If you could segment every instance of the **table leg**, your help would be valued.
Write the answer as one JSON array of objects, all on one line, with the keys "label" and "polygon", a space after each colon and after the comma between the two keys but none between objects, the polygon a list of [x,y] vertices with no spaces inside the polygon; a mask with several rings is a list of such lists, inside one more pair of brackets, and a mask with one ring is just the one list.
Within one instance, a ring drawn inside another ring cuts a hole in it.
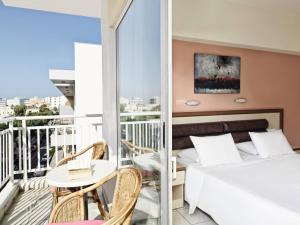
[{"label": "table leg", "polygon": [[88,198],[85,193],[83,197],[84,199],[84,220],[88,220]]}]

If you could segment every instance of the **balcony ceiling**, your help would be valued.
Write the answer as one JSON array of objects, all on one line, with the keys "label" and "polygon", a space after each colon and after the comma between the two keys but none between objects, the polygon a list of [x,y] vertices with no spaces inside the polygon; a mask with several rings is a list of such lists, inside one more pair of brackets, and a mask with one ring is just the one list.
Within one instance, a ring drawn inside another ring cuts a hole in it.
[{"label": "balcony ceiling", "polygon": [[69,97],[74,97],[75,95],[75,72],[72,70],[50,70],[49,73],[49,78],[60,92],[64,94],[64,96]]},{"label": "balcony ceiling", "polygon": [[100,18],[101,12],[101,0],[2,0],[5,5],[7,6],[23,8],[37,10],[52,12],[59,13],[75,15],[82,16],[92,17],[96,18]]}]

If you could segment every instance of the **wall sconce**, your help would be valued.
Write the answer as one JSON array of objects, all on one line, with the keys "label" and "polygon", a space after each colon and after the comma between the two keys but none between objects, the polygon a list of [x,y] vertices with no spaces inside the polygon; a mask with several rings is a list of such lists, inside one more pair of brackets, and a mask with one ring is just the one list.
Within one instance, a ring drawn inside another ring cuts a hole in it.
[{"label": "wall sconce", "polygon": [[184,103],[188,106],[196,106],[200,105],[200,101],[196,100],[188,100]]},{"label": "wall sconce", "polygon": [[248,102],[249,101],[245,98],[244,98],[240,97],[242,98],[237,98],[233,101],[239,104],[243,104]]}]

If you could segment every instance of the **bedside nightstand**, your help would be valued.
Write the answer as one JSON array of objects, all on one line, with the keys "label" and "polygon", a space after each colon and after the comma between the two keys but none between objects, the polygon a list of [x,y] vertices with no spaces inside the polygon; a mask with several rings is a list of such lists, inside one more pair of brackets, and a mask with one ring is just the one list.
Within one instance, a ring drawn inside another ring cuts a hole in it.
[{"label": "bedside nightstand", "polygon": [[172,183],[172,207],[173,209],[180,208],[184,206],[184,189],[185,177],[185,173],[186,167],[183,165],[179,163],[177,163],[176,168],[176,178]]}]

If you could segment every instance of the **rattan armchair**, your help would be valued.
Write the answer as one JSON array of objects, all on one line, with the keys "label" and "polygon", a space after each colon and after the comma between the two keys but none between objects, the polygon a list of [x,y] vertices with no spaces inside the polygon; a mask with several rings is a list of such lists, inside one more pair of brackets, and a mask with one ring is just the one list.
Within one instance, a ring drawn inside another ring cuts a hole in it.
[{"label": "rattan armchair", "polygon": [[98,202],[98,206],[100,213],[102,217],[106,222],[103,224],[108,225],[129,225],[131,222],[132,214],[140,192],[141,186],[141,175],[138,169],[134,168],[126,168],[115,172],[103,179],[97,183],[91,186],[71,194],[62,199],[55,207],[52,212],[50,216],[49,223],[59,223],[68,222],[81,221],[85,219],[85,210],[84,197],[87,193],[92,192],[93,194],[97,193],[97,189],[110,180],[116,177],[116,184],[111,208],[110,208],[109,212],[105,211],[101,203],[102,202]]},{"label": "rattan armchair", "polygon": [[[66,164],[68,161],[76,159],[77,157],[82,155],[88,151],[92,149],[92,159],[94,160],[98,160],[103,159],[108,148],[106,142],[102,141],[98,142],[97,142],[87,147],[81,151],[75,154],[67,156],[67,157],[59,161],[56,166],[58,167],[59,166]],[[54,187],[51,189],[52,195],[52,210],[58,202],[59,198],[65,196],[66,196],[72,193],[70,189],[64,188]]]},{"label": "rattan armchair", "polygon": [[126,147],[128,151],[132,153],[134,155],[139,155],[148,153],[152,153],[156,151],[152,148],[142,147],[135,145],[130,142],[125,140],[121,140],[121,142],[124,146],[125,147]]}]

